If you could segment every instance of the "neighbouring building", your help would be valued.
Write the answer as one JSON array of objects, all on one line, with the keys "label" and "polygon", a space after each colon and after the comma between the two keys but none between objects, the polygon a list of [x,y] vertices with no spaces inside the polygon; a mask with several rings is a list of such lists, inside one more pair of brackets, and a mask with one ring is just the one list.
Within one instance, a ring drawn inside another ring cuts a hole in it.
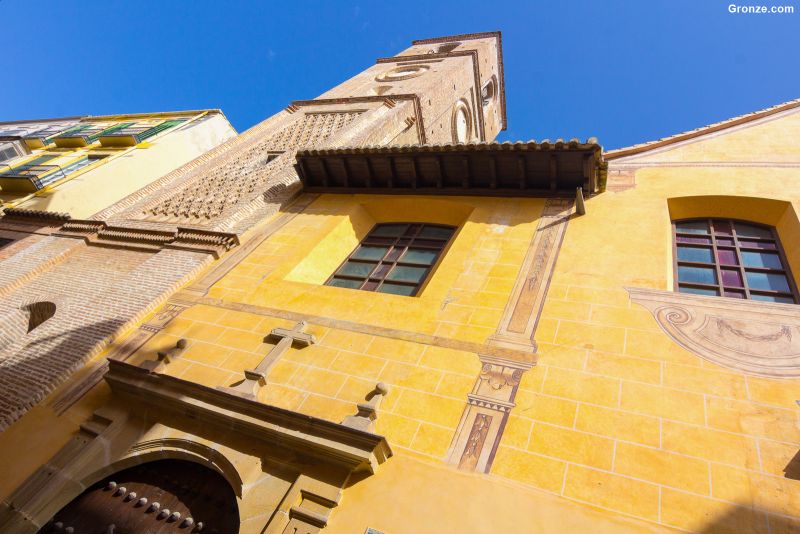
[{"label": "neighbouring building", "polygon": [[800,530],[800,300],[800,100],[634,147],[605,151],[595,138],[493,143],[507,123],[500,33],[483,33],[419,40],[313,100],[295,101],[274,116],[93,214],[59,218],[42,205],[32,215],[48,221],[48,235],[0,258],[0,528],[4,532],[234,532],[378,534],[465,532],[795,532]]},{"label": "neighbouring building", "polygon": [[0,202],[3,208],[64,213],[76,218],[87,218],[236,135],[235,131],[219,109],[177,112],[79,117],[58,119],[0,122]]}]

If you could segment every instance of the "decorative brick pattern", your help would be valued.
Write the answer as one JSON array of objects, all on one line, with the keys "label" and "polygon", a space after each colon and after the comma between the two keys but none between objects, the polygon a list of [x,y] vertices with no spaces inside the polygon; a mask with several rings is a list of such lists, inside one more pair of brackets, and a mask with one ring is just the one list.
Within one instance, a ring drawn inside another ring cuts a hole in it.
[{"label": "decorative brick pattern", "polygon": [[275,158],[275,152],[286,152],[301,147],[317,145],[362,115],[360,111],[342,112],[307,113],[300,119],[260,142],[239,153],[236,158],[224,165],[218,166],[180,191],[144,211],[145,216],[151,220],[200,224],[220,216],[225,210],[250,199],[265,188],[270,176],[292,164],[293,152]]},{"label": "decorative brick pattern", "polygon": [[[72,253],[46,271],[32,278],[30,282],[16,284],[17,290],[7,292],[0,305],[0,323],[14,325],[12,333],[4,329],[0,336],[0,375],[0,388],[4,393],[0,399],[0,432],[12,423],[89,359],[99,353],[116,335],[156,307],[209,260],[211,255],[175,250],[165,250],[155,254],[143,252],[85,246],[71,239],[47,238],[41,248]],[[17,327],[21,308],[38,300],[56,302],[56,314],[32,332],[20,335]],[[18,268],[18,272],[27,266],[25,254],[19,254],[0,264],[0,273],[5,274],[5,264]]]}]

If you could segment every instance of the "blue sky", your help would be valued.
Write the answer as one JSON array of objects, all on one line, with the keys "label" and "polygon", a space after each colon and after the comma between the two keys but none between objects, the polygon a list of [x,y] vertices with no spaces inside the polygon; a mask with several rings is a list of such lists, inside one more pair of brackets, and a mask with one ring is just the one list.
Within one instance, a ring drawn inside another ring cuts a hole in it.
[{"label": "blue sky", "polygon": [[607,149],[654,139],[800,97],[800,1],[775,0],[775,4],[795,5],[795,14],[729,14],[730,0],[525,1],[521,2],[466,1],[380,2],[280,2],[219,0],[59,1],[0,0],[4,50],[0,57],[0,120],[220,107],[240,132],[285,107],[291,100],[312,98],[363,69],[378,57],[396,54],[414,39],[499,29],[503,34],[509,125],[501,140],[597,136]]}]

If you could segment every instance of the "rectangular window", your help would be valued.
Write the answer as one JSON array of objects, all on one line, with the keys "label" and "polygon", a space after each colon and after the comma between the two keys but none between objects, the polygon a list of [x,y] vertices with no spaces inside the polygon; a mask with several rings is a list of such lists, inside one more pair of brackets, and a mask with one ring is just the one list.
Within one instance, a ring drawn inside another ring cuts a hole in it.
[{"label": "rectangular window", "polygon": [[14,241],[10,239],[0,238],[0,249],[1,249],[10,244]]},{"label": "rectangular window", "polygon": [[408,296],[414,296],[425,282],[433,267],[455,232],[455,228],[450,226],[416,223],[387,223],[376,225],[325,284],[327,285]]},{"label": "rectangular window", "polygon": [[796,303],[799,298],[774,228],[739,221],[719,219],[704,220],[676,221],[674,225],[677,288],[678,292],[785,303]]}]

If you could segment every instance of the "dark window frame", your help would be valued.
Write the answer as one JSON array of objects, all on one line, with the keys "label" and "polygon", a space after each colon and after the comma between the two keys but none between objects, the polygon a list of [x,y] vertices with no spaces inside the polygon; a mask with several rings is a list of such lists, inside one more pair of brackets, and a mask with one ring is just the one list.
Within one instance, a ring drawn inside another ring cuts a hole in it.
[{"label": "dark window frame", "polygon": [[[386,222],[375,225],[326,281],[324,285],[406,296],[416,296],[427,282],[456,234],[457,227],[447,225],[417,222]],[[417,282],[390,277],[399,266],[425,270]],[[410,249],[435,253],[433,259],[428,263],[406,259],[405,255]],[[374,265],[366,275],[356,275],[343,272],[343,268],[349,264]],[[380,257],[373,258],[357,257],[358,253],[368,247],[377,248],[388,247]],[[396,236],[378,235],[384,227],[406,225],[405,233]],[[443,237],[421,236],[425,228],[436,228],[449,231],[449,236]],[[409,293],[398,293],[391,291],[380,291],[385,287],[402,288]]]},{"label": "dark window frame", "polygon": [[[792,299],[794,304],[800,303],[800,293],[793,276],[782,244],[775,228],[771,226],[740,219],[718,218],[689,218],[672,221],[672,243],[674,279],[673,290],[681,293],[681,288],[716,291],[718,297],[737,298],[725,294],[741,294],[740,300],[753,300],[752,295],[780,297]],[[748,273],[780,274],[786,277],[789,292],[754,288],[750,287],[747,277]],[[780,269],[774,268],[746,266],[742,258],[742,252],[776,252],[782,265]],[[679,270],[681,266],[691,267],[714,268],[716,284],[683,281],[679,280]],[[713,263],[678,259],[678,245],[682,247],[710,250]],[[766,230],[771,237],[763,237],[739,236],[736,227],[736,222]],[[677,224],[703,221],[707,225],[708,233],[678,232]],[[741,279],[741,287],[724,284],[722,271],[736,271]],[[736,265],[721,263],[719,254],[719,250],[734,251],[736,258]],[[715,231],[714,222],[727,222],[730,229],[730,234]],[[678,242],[679,237],[688,238],[709,239],[709,243]],[[774,248],[750,246],[745,245],[750,243],[773,244]],[[718,240],[729,240],[732,244],[724,243],[718,245]],[[740,240],[745,240],[744,246]]]}]

